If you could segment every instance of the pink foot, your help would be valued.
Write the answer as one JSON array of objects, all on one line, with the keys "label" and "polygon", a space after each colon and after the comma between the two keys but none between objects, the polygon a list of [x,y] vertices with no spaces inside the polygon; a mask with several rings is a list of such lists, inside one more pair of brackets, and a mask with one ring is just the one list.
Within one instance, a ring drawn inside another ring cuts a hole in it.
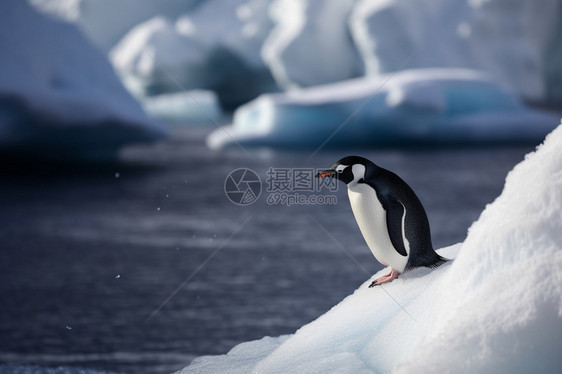
[{"label": "pink foot", "polygon": [[391,269],[390,273],[384,276],[378,278],[374,281],[373,281],[369,287],[369,288],[385,283],[389,282],[397,278],[400,274],[400,273],[391,268]]}]

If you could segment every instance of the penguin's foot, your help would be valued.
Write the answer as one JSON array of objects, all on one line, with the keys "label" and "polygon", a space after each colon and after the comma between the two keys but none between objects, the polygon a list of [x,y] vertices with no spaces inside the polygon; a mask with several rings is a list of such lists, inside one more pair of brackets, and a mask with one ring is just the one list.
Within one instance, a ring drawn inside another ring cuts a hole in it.
[{"label": "penguin's foot", "polygon": [[370,284],[369,288],[385,283],[389,282],[397,278],[397,277],[401,274],[393,269],[391,269],[390,273],[384,276],[378,278]]}]

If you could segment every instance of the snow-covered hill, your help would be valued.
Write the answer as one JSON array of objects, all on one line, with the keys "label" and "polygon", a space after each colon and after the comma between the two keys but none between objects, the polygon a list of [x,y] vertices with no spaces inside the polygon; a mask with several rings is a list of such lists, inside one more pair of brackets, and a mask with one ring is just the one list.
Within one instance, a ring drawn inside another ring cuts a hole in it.
[{"label": "snow-covered hill", "polygon": [[562,345],[562,214],[562,125],[548,135],[544,143],[508,174],[503,192],[482,214],[472,226],[464,243],[439,250],[442,255],[456,259],[434,270],[417,268],[383,287],[367,288],[372,280],[367,280],[362,286],[327,313],[288,337],[271,338],[240,344],[225,356],[198,358],[181,373],[385,373],[498,373],[558,372],[562,364],[560,349]]}]

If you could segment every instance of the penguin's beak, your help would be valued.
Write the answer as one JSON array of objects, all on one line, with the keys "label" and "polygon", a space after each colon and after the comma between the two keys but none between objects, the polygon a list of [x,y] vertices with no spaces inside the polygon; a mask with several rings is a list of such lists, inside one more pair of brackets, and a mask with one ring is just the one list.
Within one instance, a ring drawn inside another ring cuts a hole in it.
[{"label": "penguin's beak", "polygon": [[322,178],[330,176],[334,176],[336,172],[332,169],[327,169],[329,170],[320,171],[322,172],[317,173],[316,177],[318,178]]}]

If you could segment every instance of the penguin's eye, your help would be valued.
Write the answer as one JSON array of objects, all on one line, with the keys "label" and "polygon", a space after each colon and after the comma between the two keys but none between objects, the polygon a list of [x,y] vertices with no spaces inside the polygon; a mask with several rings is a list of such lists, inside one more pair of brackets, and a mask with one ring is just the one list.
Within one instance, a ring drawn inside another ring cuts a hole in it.
[{"label": "penguin's eye", "polygon": [[335,171],[339,174],[340,174],[345,170],[347,166],[342,165],[338,165],[338,166]]}]

